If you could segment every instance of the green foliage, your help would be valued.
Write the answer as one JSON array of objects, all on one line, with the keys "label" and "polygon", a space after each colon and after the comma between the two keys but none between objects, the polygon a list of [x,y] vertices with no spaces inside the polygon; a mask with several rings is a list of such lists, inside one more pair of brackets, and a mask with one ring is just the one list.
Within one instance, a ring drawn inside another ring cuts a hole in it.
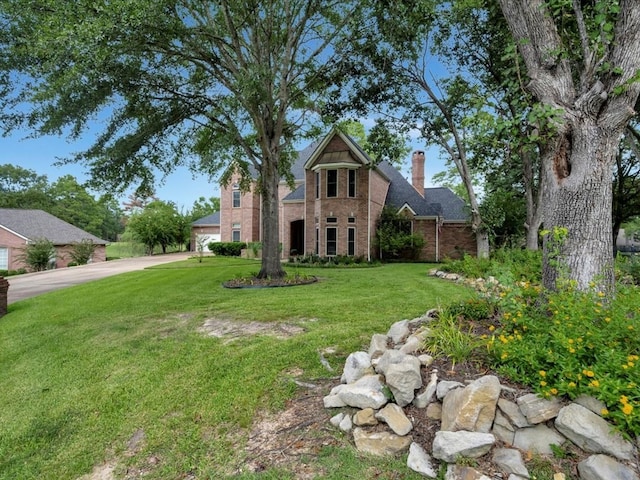
[{"label": "green foliage", "polygon": [[200,196],[194,203],[188,215],[191,222],[207,216],[216,212],[220,211],[220,197],[213,197],[205,198],[204,196]]},{"label": "green foliage", "polygon": [[470,360],[480,351],[483,344],[479,338],[473,334],[470,326],[464,327],[469,324],[464,322],[463,318],[445,309],[438,314],[438,319],[433,322],[429,325],[424,343],[426,351],[434,356],[449,358],[454,366],[459,363]]},{"label": "green foliage", "polygon": [[536,283],[540,281],[542,266],[542,252],[523,249],[500,248],[494,251],[489,259],[485,258],[479,258],[468,255],[459,260],[446,259],[441,268],[446,271],[458,273],[468,278],[487,278],[491,275],[502,283],[510,284],[516,281],[527,281]]},{"label": "green foliage", "polygon": [[28,272],[25,268],[19,268],[21,269],[13,270],[0,270],[0,277],[7,277],[9,276],[20,275]]},{"label": "green foliage", "polygon": [[382,260],[405,259],[416,259],[425,243],[424,239],[420,234],[411,233],[411,221],[400,216],[393,207],[385,207],[382,212],[377,224],[375,242],[375,246],[380,249]]},{"label": "green foliage", "polygon": [[144,244],[147,250],[147,254],[152,254],[153,250],[156,245],[160,245],[164,254],[168,246],[180,244],[184,238],[185,223],[184,218],[177,210],[174,204],[157,200],[150,203],[141,211],[132,215],[129,220],[126,228],[132,232],[136,240]]},{"label": "green foliage", "polygon": [[469,321],[478,321],[491,318],[495,315],[497,307],[496,302],[492,299],[488,297],[480,297],[470,299],[457,303],[452,303],[446,306],[444,310],[446,313],[455,317],[461,317]]},{"label": "green foliage", "polygon": [[526,283],[519,283],[505,293],[500,305],[501,315],[488,346],[498,371],[513,379],[533,386],[542,396],[565,395],[572,399],[581,394],[588,394],[604,402],[607,408],[602,414],[628,436],[634,437],[640,433],[640,397],[637,392],[640,381],[640,338],[636,333],[640,328],[640,311],[637,306],[640,300],[640,292],[634,287],[620,287],[616,298],[605,298],[604,292],[593,290],[582,293],[568,286],[546,294],[544,302],[539,298],[540,288]]},{"label": "green foliage", "polygon": [[354,256],[340,255],[324,257],[314,254],[309,254],[304,256],[296,256],[290,258],[290,264],[297,266],[308,267],[319,267],[323,268],[332,267],[361,267],[378,266],[381,264],[377,261],[368,262],[364,256]]},{"label": "green foliage", "polygon": [[81,242],[72,244],[69,254],[75,265],[84,265],[91,261],[97,247],[91,239],[83,239]]},{"label": "green foliage", "polygon": [[621,275],[616,275],[624,278],[628,278],[636,285],[640,285],[640,256],[636,254],[626,255],[617,254],[616,263],[616,268]]},{"label": "green foliage", "polygon": [[247,248],[247,243],[243,242],[212,242],[208,244],[209,251],[216,255],[225,256],[233,256],[240,257],[242,249]]},{"label": "green foliage", "polygon": [[55,260],[56,256],[55,248],[52,242],[43,238],[29,243],[22,249],[22,253],[19,255],[19,259],[29,267],[32,271],[42,271],[48,269],[51,263]]}]

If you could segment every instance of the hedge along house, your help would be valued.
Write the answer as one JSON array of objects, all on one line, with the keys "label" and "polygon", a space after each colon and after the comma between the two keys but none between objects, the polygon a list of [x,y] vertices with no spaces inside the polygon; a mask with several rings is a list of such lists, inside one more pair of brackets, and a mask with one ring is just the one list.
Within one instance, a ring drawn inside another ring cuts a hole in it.
[{"label": "hedge along house", "polygon": [[106,261],[106,246],[107,242],[42,210],[22,209],[0,209],[0,270],[15,270],[27,267],[20,258],[24,249],[28,244],[41,239],[46,239],[53,243],[56,252],[55,263],[55,268],[67,267],[72,260],[69,254],[72,250],[74,244],[80,243],[84,240],[91,240],[96,246],[91,262]]},{"label": "hedge along house", "polygon": [[[373,259],[379,256],[375,244],[376,226],[384,206],[393,208],[411,223],[412,232],[419,234],[426,240],[418,258],[428,261],[439,261],[446,257],[459,258],[465,253],[476,255],[476,240],[469,223],[464,201],[446,188],[424,188],[424,152],[414,152],[412,158],[412,183],[408,182],[394,166],[384,161],[376,164],[352,138],[334,129],[326,137],[302,150],[291,169],[295,180],[293,189],[283,180],[279,188],[279,224],[283,259],[295,255],[316,254],[322,256],[349,255]],[[247,193],[240,189],[239,175],[233,175],[229,184],[221,187],[220,233],[222,242],[231,241],[258,242],[261,238],[261,221],[260,198],[255,182]]]}]

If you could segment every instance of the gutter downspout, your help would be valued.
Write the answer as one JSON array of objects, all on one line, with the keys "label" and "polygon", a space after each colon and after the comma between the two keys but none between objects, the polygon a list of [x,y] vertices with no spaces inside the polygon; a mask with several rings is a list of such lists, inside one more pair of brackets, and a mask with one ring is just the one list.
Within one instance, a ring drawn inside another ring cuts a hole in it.
[{"label": "gutter downspout", "polygon": [[439,228],[440,216],[436,217],[435,226],[435,237],[436,241],[435,258],[436,262],[439,262]]}]

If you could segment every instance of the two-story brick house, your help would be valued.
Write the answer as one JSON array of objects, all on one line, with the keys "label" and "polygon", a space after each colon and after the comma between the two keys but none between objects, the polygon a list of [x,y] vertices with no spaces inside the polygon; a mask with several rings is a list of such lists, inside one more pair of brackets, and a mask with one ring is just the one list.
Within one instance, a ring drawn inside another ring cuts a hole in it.
[{"label": "two-story brick house", "polygon": [[[414,152],[412,158],[412,183],[408,182],[396,168],[387,162],[376,164],[349,136],[334,130],[323,139],[302,150],[292,168],[295,184],[293,190],[284,180],[280,185],[279,197],[281,201],[279,211],[280,237],[283,259],[293,255],[315,253],[321,256],[345,255],[362,256],[368,259],[379,257],[374,242],[377,222],[384,207],[391,206],[410,220],[413,231],[422,235],[426,241],[420,255],[423,260],[438,261],[446,257],[455,258],[465,253],[476,254],[475,237],[468,223],[468,217],[463,200],[445,188],[424,188],[424,152]],[[261,238],[261,224],[260,195],[254,187],[248,192],[241,191],[238,177],[234,176],[229,185],[221,187],[220,232],[221,241],[259,242]]]}]

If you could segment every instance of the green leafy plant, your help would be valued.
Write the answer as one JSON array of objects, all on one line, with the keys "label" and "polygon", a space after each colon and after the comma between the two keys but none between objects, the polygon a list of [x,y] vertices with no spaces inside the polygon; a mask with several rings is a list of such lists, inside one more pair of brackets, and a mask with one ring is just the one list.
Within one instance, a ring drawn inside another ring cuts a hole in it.
[{"label": "green leafy plant", "polygon": [[77,265],[84,265],[91,261],[96,250],[98,246],[90,239],[82,239],[82,241],[80,242],[73,243],[71,247],[71,251],[68,253],[71,258],[73,263]]},{"label": "green leafy plant", "polygon": [[624,434],[631,437],[640,434],[640,396],[637,389],[640,384],[640,339],[636,333],[640,328],[640,310],[637,306],[640,295],[636,287],[621,287],[615,299],[609,298],[593,284],[590,292],[578,291],[569,284],[561,285],[556,292],[546,292],[544,302],[540,296],[540,288],[523,282],[510,289],[500,301],[501,314],[488,345],[493,363],[501,374],[533,386],[538,393],[545,396],[565,395],[572,399],[582,394],[588,394],[602,401],[607,406],[600,414],[612,422]]},{"label": "green leafy plant", "polygon": [[22,249],[22,253],[18,256],[19,260],[26,264],[31,270],[38,271],[42,271],[48,269],[55,260],[56,254],[55,248],[52,242],[43,238],[32,242]]},{"label": "green leafy plant", "polygon": [[439,315],[437,320],[431,323],[425,341],[425,350],[432,355],[449,358],[454,366],[471,358],[480,351],[483,344],[482,340],[472,333],[471,327],[465,327],[464,323],[462,318],[444,309]]},{"label": "green leafy plant", "polygon": [[240,256],[242,249],[248,248],[246,242],[212,242],[208,244],[209,250],[216,255],[225,256]]}]

